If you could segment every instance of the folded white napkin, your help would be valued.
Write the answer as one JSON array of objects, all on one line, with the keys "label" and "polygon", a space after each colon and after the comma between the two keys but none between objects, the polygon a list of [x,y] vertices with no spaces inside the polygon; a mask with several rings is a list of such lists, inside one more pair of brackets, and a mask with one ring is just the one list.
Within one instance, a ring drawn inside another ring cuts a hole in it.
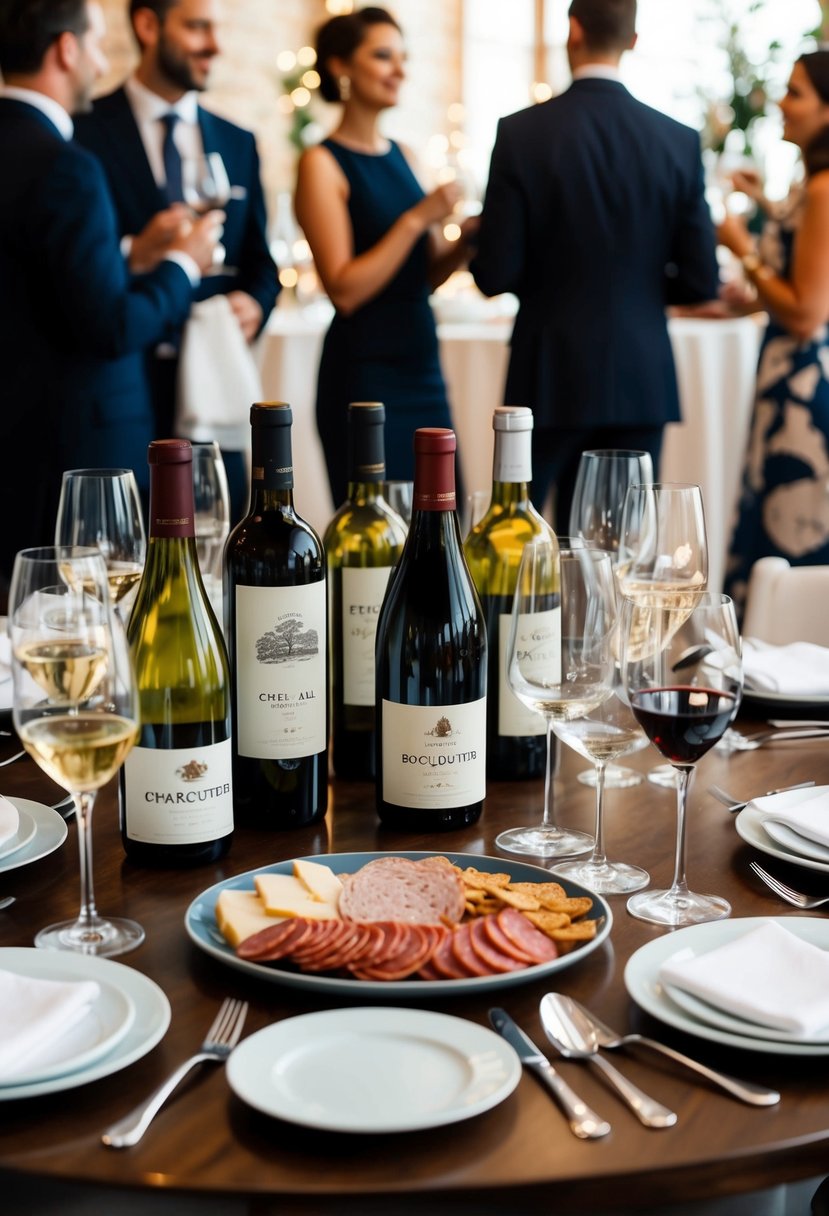
[{"label": "folded white napkin", "polygon": [[757,798],[751,804],[761,815],[761,822],[781,823],[808,839],[829,847],[829,786],[821,786]]},{"label": "folded white napkin", "polygon": [[58,981],[27,976],[0,969],[0,1084],[14,1081],[15,1076],[26,1073],[38,1064],[40,1057],[48,1055],[55,1041],[86,1017],[100,994],[100,987],[95,981]]},{"label": "folded white napkin", "polygon": [[[176,412],[176,433],[194,440],[216,439],[227,446],[244,448],[249,440],[249,414],[251,402],[262,400],[261,381],[251,348],[247,343],[225,295],[220,294],[193,305],[183,333],[179,358]],[[241,433],[241,442],[232,440]]]},{"label": "folded white napkin", "polygon": [[7,843],[18,831],[20,822],[17,808],[5,797],[0,796],[0,847]]},{"label": "folded white napkin", "polygon": [[797,642],[782,646],[773,646],[755,639],[743,638],[743,663],[745,684],[747,688],[759,691],[776,692],[798,695],[829,695],[829,648],[805,642]]},{"label": "folded white napkin", "polygon": [[829,953],[799,938],[773,921],[767,921],[723,945],[691,958],[676,956],[662,964],[658,976],[663,982],[674,985],[734,1015],[771,1028],[806,1037],[829,1025]]}]

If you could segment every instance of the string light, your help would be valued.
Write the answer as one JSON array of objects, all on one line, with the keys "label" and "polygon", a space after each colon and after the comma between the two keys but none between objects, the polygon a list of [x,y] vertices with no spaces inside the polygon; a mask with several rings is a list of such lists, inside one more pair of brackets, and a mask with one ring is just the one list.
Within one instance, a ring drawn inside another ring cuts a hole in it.
[{"label": "string light", "polygon": [[297,61],[297,56],[291,50],[286,50],[279,53],[276,60],[278,70],[282,72],[290,72],[295,68]]},{"label": "string light", "polygon": [[554,95],[551,87],[547,82],[539,81],[535,81],[531,86],[530,92],[532,101],[536,103],[540,103],[550,99]]}]

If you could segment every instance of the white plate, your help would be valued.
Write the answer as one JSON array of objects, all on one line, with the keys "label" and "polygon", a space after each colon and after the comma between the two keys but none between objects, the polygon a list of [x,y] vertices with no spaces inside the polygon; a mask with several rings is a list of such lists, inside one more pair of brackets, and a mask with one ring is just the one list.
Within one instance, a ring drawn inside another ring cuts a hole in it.
[{"label": "white plate", "polygon": [[818,1043],[754,1037],[742,1031],[726,1031],[694,1016],[673,1003],[659,979],[659,969],[667,959],[681,949],[689,948],[695,953],[703,953],[726,943],[771,919],[799,937],[823,949],[829,949],[829,919],[800,916],[779,918],[739,918],[705,923],[684,928],[651,941],[632,955],[625,969],[624,980],[628,993],[640,1007],[657,1019],[686,1033],[719,1043],[764,1053],[821,1056],[829,1055],[829,1040]]},{"label": "white plate", "polygon": [[764,815],[750,804],[735,816],[735,826],[738,833],[744,841],[762,852],[793,864],[810,869],[829,873],[829,861],[821,861],[809,858],[799,852],[795,852],[772,840],[768,834],[763,824]]},{"label": "white plate", "polygon": [[773,1041],[829,1045],[829,1027],[823,1035],[805,1037],[783,1030],[775,1029],[746,1020],[717,1008],[693,994],[673,985],[664,983],[663,988],[673,1003],[684,1009],[696,1019],[710,1025],[745,1036]]},{"label": "white plate", "polygon": [[31,840],[26,845],[0,860],[0,873],[32,863],[53,852],[65,841],[68,831],[66,822],[58,812],[43,804],[15,796],[7,796],[20,812],[27,813],[34,821],[35,831]]},{"label": "white plate", "polygon": [[[485,872],[509,872],[515,881],[544,882],[559,881],[569,896],[590,896],[594,904],[586,919],[599,919],[601,923],[593,939],[549,962],[501,974],[467,979],[426,981],[413,978],[402,981],[373,981],[297,972],[279,966],[252,962],[239,958],[220,933],[215,919],[215,907],[220,892],[225,888],[251,890],[254,886],[254,876],[261,873],[292,874],[293,860],[262,867],[216,884],[202,893],[191,903],[185,915],[186,932],[197,946],[223,963],[263,979],[315,992],[338,993],[353,1000],[368,996],[401,997],[412,999],[457,993],[482,992],[543,978],[576,964],[599,946],[610,933],[613,913],[602,897],[576,883],[561,879],[540,867],[517,861],[453,852],[440,855],[463,867],[473,866]],[[415,860],[436,855],[430,852],[396,851],[387,853],[369,852],[321,855],[305,859],[326,864],[336,873],[352,873],[375,858],[383,856],[399,856]]]},{"label": "white plate", "polygon": [[801,856],[829,863],[829,848],[809,839],[787,825],[769,820],[765,820],[763,824],[763,830],[776,842],[792,852]]},{"label": "white plate", "polygon": [[0,967],[33,976],[63,980],[94,980],[103,986],[121,993],[134,1007],[134,1019],[124,1035],[103,1054],[72,1071],[32,1082],[0,1085],[0,1101],[14,1100],[76,1088],[121,1070],[147,1054],[161,1039],[169,1026],[171,1011],[166,995],[153,981],[136,970],[108,959],[65,952],[20,947],[16,948],[0,948]]},{"label": "white plate", "polygon": [[227,1063],[227,1081],[239,1098],[262,1112],[290,1122],[319,1129],[368,1134],[408,1131],[444,1125],[475,1116],[500,1103],[517,1087],[522,1066],[514,1049],[489,1029],[457,1017],[415,1009],[357,1007],[323,1011],[285,1019],[248,1037],[234,1050]]},{"label": "white plate", "polygon": [[803,706],[824,706],[829,707],[829,694],[814,694],[790,693],[761,690],[754,690],[744,687],[743,692],[743,700],[760,704],[767,703],[774,706],[794,707]]},{"label": "white plate", "polygon": [[17,805],[17,801],[13,799],[6,800],[13,802],[18,814],[18,828],[15,834],[9,838],[0,848],[0,860],[15,852],[30,842],[36,833],[37,828],[33,817]]}]

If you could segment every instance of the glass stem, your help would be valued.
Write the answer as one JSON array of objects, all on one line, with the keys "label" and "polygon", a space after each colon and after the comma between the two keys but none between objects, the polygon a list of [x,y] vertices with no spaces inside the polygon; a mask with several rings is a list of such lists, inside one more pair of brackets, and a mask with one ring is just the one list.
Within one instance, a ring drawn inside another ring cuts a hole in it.
[{"label": "glass stem", "polygon": [[688,891],[686,876],[686,810],[687,798],[694,770],[693,766],[684,766],[674,765],[679,775],[679,784],[677,790],[677,827],[675,871],[671,889],[671,895],[685,895]]},{"label": "glass stem", "polygon": [[595,839],[593,851],[590,860],[592,865],[605,865],[607,861],[603,838],[603,805],[606,771],[606,761],[593,761],[596,773],[596,803],[595,826]]},{"label": "glass stem", "polygon": [[554,778],[552,757],[554,732],[551,718],[546,718],[546,725],[546,765],[543,814],[542,825],[544,829],[556,830],[553,814],[553,788]]},{"label": "glass stem", "polygon": [[80,862],[80,910],[78,919],[79,927],[91,931],[98,918],[94,895],[91,821],[95,798],[95,793],[73,793],[76,809]]}]

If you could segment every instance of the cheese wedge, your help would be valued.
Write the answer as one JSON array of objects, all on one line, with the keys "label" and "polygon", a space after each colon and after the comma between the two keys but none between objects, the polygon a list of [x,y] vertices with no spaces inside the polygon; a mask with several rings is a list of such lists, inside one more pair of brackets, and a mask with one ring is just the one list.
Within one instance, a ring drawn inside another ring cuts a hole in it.
[{"label": "cheese wedge", "polygon": [[342,883],[329,867],[323,864],[300,860],[294,860],[294,874],[313,897],[323,902],[338,906],[339,897],[342,890]]},{"label": "cheese wedge", "polygon": [[317,919],[331,919],[339,917],[336,904],[314,898],[300,880],[292,875],[270,874],[261,874],[254,878],[256,889],[264,904],[265,910],[269,916],[301,916]]},{"label": "cheese wedge", "polygon": [[218,927],[229,944],[235,948],[242,941],[265,928],[279,922],[284,917],[277,917],[266,914],[262,898],[254,891],[226,889],[220,892],[215,911]]}]

